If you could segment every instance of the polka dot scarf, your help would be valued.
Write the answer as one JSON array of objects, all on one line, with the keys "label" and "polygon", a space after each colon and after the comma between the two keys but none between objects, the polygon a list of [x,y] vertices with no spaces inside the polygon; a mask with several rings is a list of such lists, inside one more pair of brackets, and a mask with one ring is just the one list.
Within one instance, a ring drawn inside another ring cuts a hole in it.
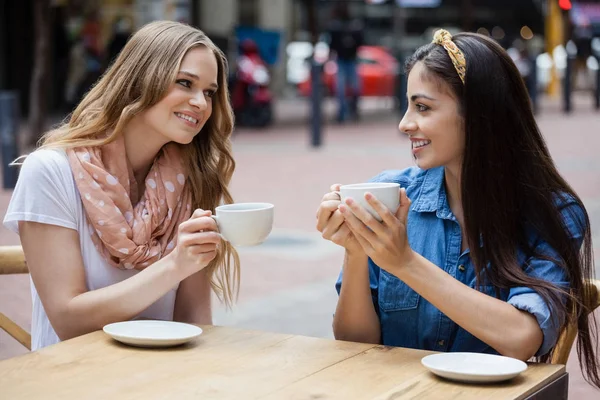
[{"label": "polka dot scarf", "polygon": [[116,140],[103,146],[94,148],[77,148],[67,150],[70,165],[86,212],[92,238],[97,249],[111,265],[124,269],[143,269],[168,254],[175,246],[178,225],[191,217],[191,191],[186,183],[187,175],[177,146],[173,144],[166,144],[156,158],[147,176],[142,193],[138,187],[125,153],[124,138],[120,137]]}]

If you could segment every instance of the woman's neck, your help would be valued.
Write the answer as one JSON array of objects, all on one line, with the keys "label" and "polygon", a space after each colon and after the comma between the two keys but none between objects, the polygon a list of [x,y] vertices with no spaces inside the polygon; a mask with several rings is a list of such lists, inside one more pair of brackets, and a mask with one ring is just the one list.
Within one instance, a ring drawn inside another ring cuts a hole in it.
[{"label": "woman's neck", "polygon": [[134,117],[124,129],[124,137],[126,153],[129,162],[133,170],[134,175],[138,185],[142,185],[152,165],[157,154],[165,143],[155,140],[146,127],[138,120]]},{"label": "woman's neck", "polygon": [[460,167],[453,168],[451,167],[445,167],[445,184],[448,202],[449,206],[461,229],[461,251],[463,252],[468,249],[468,241],[464,221],[464,216],[462,204],[461,178]]},{"label": "woman's neck", "polygon": [[459,222],[460,225],[463,226],[463,215],[462,202],[461,183],[460,168],[445,167],[444,171],[445,173],[445,184],[447,195],[449,205],[452,212]]}]

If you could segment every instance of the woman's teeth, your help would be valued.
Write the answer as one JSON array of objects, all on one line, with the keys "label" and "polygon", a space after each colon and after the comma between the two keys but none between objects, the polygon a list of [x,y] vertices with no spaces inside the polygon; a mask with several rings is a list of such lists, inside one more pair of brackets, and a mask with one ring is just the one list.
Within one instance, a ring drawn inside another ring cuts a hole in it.
[{"label": "woman's teeth", "polygon": [[413,148],[419,148],[427,145],[431,143],[431,141],[427,140],[422,140],[418,141],[413,141]]},{"label": "woman's teeth", "polygon": [[199,123],[197,122],[199,121],[192,117],[179,113],[175,113],[178,117],[186,120],[195,124]]}]

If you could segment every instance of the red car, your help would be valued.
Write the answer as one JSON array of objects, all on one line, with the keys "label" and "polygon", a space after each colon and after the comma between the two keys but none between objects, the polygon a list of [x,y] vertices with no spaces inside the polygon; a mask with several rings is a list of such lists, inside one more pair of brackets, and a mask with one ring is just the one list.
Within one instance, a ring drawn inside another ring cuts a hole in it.
[{"label": "red car", "polygon": [[[394,96],[396,89],[396,80],[399,73],[399,64],[395,58],[384,48],[379,46],[361,46],[358,50],[358,73],[361,84],[361,97],[377,97]],[[327,90],[326,95],[335,95],[337,67],[335,60],[328,60],[324,66],[324,70],[323,81]],[[309,75],[307,80],[298,84],[299,93],[304,96],[310,95],[311,91],[311,80]]]}]

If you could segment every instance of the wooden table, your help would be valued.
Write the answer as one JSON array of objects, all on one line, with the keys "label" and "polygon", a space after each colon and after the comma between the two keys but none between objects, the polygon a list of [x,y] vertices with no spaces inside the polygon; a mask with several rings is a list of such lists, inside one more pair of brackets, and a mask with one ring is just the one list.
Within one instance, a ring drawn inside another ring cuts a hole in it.
[{"label": "wooden table", "polygon": [[526,372],[511,381],[499,384],[475,385],[446,381],[431,374],[419,363],[422,357],[432,352],[299,336],[203,325],[204,332],[198,339],[183,346],[167,349],[141,349],[120,344],[101,331],[70,340],[22,356],[0,361],[0,399],[143,399],[418,399],[477,399],[566,398],[568,376],[564,366],[531,364]]}]

